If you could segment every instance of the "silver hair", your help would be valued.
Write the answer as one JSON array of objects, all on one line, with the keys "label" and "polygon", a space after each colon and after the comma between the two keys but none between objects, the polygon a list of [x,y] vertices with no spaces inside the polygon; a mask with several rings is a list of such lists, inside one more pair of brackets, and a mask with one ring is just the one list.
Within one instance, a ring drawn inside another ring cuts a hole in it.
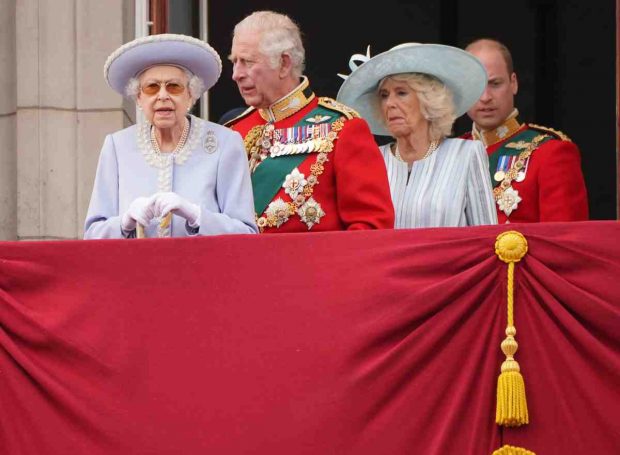
[{"label": "silver hair", "polygon": [[[186,76],[188,83],[188,88],[190,96],[192,100],[192,104],[196,102],[201,97],[205,90],[205,86],[203,80],[199,77],[195,75],[189,70],[186,68],[178,67],[183,70]],[[141,72],[141,73],[134,77],[130,78],[125,88],[125,95],[130,98],[135,102],[140,91],[140,85],[139,78],[146,69]]]},{"label": "silver hair", "polygon": [[299,27],[289,16],[271,11],[257,11],[246,17],[235,26],[233,36],[240,32],[256,32],[260,35],[259,42],[259,48],[260,52],[269,58],[272,68],[276,68],[279,64],[280,60],[282,54],[288,54],[292,62],[292,75],[295,77],[301,77],[305,68],[305,50],[303,46],[301,34]]},{"label": "silver hair", "polygon": [[[429,139],[432,141],[444,139],[452,133],[452,128],[455,120],[456,120],[455,107],[451,90],[447,87],[438,79],[431,75],[420,73],[404,73],[402,74],[390,75],[381,80],[378,86],[377,92],[388,79],[406,83],[416,94],[418,98],[420,106],[420,110],[425,119],[429,121]],[[380,98],[376,96],[377,101],[375,109],[380,109]],[[383,114],[379,117],[383,118]]]}]

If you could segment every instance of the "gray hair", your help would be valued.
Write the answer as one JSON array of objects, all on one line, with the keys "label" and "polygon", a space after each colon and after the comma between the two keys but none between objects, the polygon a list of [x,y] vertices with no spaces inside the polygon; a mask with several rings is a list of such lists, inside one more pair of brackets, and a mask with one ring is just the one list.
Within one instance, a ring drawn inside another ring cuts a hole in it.
[{"label": "gray hair", "polygon": [[[431,75],[420,73],[404,73],[385,77],[379,84],[377,90],[389,79],[400,82],[405,82],[417,95],[420,105],[420,110],[425,119],[429,121],[429,137],[431,141],[440,140],[449,136],[452,132],[452,127],[456,118],[455,107],[451,90],[447,87],[438,79]],[[377,95],[375,109],[380,109],[380,100]],[[378,117],[383,118],[383,114]]]},{"label": "gray hair", "polygon": [[[184,72],[188,81],[188,89],[193,104],[201,97],[205,90],[205,86],[203,80],[199,77],[195,75],[189,70],[185,68],[180,67]],[[139,77],[146,69],[141,72],[141,73],[134,77],[130,78],[125,88],[125,94],[135,102],[140,91],[140,86]],[[166,64],[161,66],[167,66]]]},{"label": "gray hair", "polygon": [[262,53],[269,58],[272,68],[276,68],[279,64],[281,55],[286,53],[290,56],[292,63],[292,75],[295,77],[301,77],[305,67],[305,51],[302,42],[301,33],[297,24],[289,17],[285,15],[271,11],[257,11],[246,17],[235,26],[233,36],[240,32],[256,32],[260,34],[259,43],[259,48]]}]

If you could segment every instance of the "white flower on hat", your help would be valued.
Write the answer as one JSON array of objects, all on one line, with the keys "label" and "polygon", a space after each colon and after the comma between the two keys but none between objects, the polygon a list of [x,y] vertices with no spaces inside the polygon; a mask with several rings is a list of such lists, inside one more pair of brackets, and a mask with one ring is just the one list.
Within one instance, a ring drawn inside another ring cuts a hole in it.
[{"label": "white flower on hat", "polygon": [[[370,60],[370,46],[368,44],[366,54],[354,54],[350,57],[349,62],[349,67],[351,70],[351,72],[355,71],[359,66],[369,60]],[[349,77],[348,75],[337,73],[338,76],[345,80]]]}]

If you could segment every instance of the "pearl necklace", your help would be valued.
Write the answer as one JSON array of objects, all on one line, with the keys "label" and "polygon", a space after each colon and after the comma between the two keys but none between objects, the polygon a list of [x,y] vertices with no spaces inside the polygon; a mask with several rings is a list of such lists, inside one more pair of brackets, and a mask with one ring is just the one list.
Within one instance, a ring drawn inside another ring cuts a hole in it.
[{"label": "pearl necklace", "polygon": [[[435,140],[437,141],[431,141],[427,150],[423,157],[422,156],[421,160],[425,159],[431,155],[438,147],[440,143],[440,141]],[[407,161],[403,159],[400,153],[399,148],[397,143],[396,145],[394,155],[397,160],[407,163]]]},{"label": "pearl necklace", "polygon": [[[175,148],[171,154],[176,155],[184,146],[186,142],[188,136],[189,130],[189,122],[187,118],[185,118],[184,128],[182,132],[181,136]],[[156,138],[155,133],[155,129],[152,125],[151,130],[150,138],[151,144],[156,154],[160,154],[162,153]]]}]

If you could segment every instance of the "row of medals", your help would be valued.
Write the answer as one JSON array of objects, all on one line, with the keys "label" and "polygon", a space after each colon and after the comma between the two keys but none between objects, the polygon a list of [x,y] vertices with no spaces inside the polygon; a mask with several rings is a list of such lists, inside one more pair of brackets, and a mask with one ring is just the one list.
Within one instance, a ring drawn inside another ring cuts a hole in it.
[{"label": "row of medals", "polygon": [[[494,173],[494,180],[497,182],[502,182],[505,178],[508,171],[500,170],[499,170]],[[516,176],[515,179],[516,182],[522,182],[525,178],[526,174],[527,166],[528,163],[526,163],[522,170],[519,171]],[[513,166],[511,165],[507,167],[509,169]],[[515,160],[519,158],[515,156]]]},{"label": "row of medals", "polygon": [[[316,128],[312,137],[309,135],[296,140],[291,135],[287,142],[280,142],[282,135],[280,131],[274,130],[273,125],[268,125],[265,129],[264,136],[257,141],[261,149],[260,160],[266,159],[268,153],[272,158],[278,156],[283,155],[306,154],[304,153],[321,152],[326,153],[331,151],[333,147],[332,143],[336,138],[338,134],[334,131],[328,131],[325,137],[320,136],[320,129]],[[325,125],[328,129],[330,125]],[[258,158],[258,156],[253,157]]]},{"label": "row of medals", "polygon": [[328,138],[317,137],[315,138],[307,139],[303,142],[295,143],[283,143],[275,142],[272,144],[267,141],[263,143],[263,147],[269,150],[270,157],[285,155],[302,154],[316,152],[329,152],[333,147],[332,142],[336,136],[336,132],[329,132],[332,137]]}]

